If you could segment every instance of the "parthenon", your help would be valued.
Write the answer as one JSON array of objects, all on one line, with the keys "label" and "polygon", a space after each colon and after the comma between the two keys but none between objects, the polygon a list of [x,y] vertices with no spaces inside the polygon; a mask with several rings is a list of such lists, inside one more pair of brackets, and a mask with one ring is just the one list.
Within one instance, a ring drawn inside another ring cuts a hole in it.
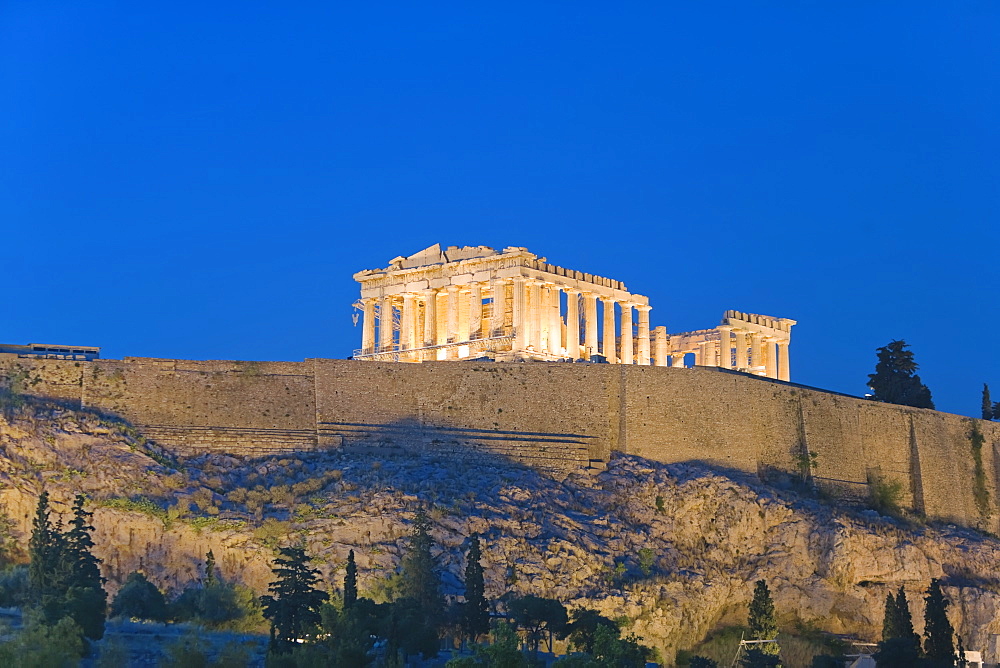
[{"label": "parthenon", "polygon": [[678,367],[715,366],[783,380],[790,380],[788,347],[793,320],[727,310],[716,328],[669,335],[665,326],[651,327],[649,298],[629,292],[623,282],[557,266],[521,247],[508,247],[500,251],[485,246],[441,248],[438,243],[411,256],[393,258],[386,268],[361,271],[353,276],[361,285],[361,298],[355,305],[362,313],[362,346],[352,356],[357,360],[420,362],[443,360],[488,359],[496,361],[581,361]]}]

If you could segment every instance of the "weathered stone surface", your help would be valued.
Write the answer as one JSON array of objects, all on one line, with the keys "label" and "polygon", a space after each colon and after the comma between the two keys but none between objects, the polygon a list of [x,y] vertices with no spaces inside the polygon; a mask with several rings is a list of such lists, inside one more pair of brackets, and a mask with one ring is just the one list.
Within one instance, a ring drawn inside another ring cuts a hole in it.
[{"label": "weathered stone surface", "polygon": [[[755,579],[767,579],[784,622],[805,621],[827,630],[874,638],[880,629],[885,593],[903,585],[909,594],[918,631],[922,629],[922,591],[932,577],[944,577],[953,622],[971,649],[985,649],[990,634],[1000,633],[1000,597],[993,573],[1000,560],[1000,542],[971,531],[947,526],[908,528],[869,511],[848,513],[696,464],[661,464],[633,456],[616,457],[602,474],[573,474],[559,481],[501,459],[456,463],[435,453],[403,452],[379,461],[353,451],[251,460],[213,453],[172,464],[157,450],[120,425],[80,412],[45,408],[11,421],[0,420],[0,500],[26,540],[38,492],[44,482],[63,512],[76,491],[86,490],[99,502],[144,495],[164,509],[181,497],[194,499],[197,511],[176,519],[104,506],[95,513],[97,551],[112,590],[133,569],[141,569],[171,592],[201,577],[205,552],[214,550],[222,575],[263,590],[270,578],[268,544],[304,542],[329,582],[338,586],[348,550],[356,550],[362,590],[374,591],[399,564],[416,506],[428,503],[448,594],[459,595],[465,540],[473,532],[482,534],[488,592],[496,598],[507,591],[557,597],[574,605],[594,607],[610,617],[629,616],[632,631],[670,655],[678,648],[692,646],[718,625],[743,622]],[[246,500],[230,494],[237,488],[267,491],[286,500],[263,507],[260,522]],[[643,553],[651,559],[648,576],[639,565]],[[200,505],[219,511],[209,516]]]}]

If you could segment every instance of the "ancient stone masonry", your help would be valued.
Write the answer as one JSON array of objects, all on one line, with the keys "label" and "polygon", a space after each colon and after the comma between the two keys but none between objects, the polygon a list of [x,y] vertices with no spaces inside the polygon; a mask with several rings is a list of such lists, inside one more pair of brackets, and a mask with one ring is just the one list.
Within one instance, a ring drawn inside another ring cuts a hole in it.
[{"label": "ancient stone masonry", "polygon": [[[873,402],[716,368],[657,368],[653,366],[593,364],[515,364],[480,361],[413,364],[312,359],[297,363],[139,359],[82,361],[24,358],[0,353],[0,376],[18,373],[30,393],[121,416],[159,444],[183,452],[216,451],[248,456],[329,448],[361,449],[376,459],[389,450],[432,450],[460,459],[485,458],[494,463],[517,462],[543,470],[560,472],[599,468],[617,451],[666,463],[699,462],[748,475],[808,476],[811,483],[840,498],[866,497],[873,485],[900,483],[900,504],[934,519],[1000,531],[1000,424],[933,411]],[[973,482],[981,478],[988,496],[977,499]],[[978,454],[970,435],[975,426],[983,438]],[[802,462],[815,458],[817,469],[803,472]]]},{"label": "ancient stone masonry", "polygon": [[586,360],[644,366],[715,366],[783,380],[790,380],[788,348],[793,321],[727,310],[720,325],[714,329],[669,335],[663,326],[651,328],[649,298],[629,292],[622,282],[553,265],[522,247],[509,247],[499,251],[485,246],[441,249],[437,244],[408,257],[393,258],[387,268],[358,272],[354,277],[361,285],[361,299],[355,306],[362,311],[362,347],[354,352],[354,360],[420,362],[443,360],[486,359],[497,361],[563,361]]}]

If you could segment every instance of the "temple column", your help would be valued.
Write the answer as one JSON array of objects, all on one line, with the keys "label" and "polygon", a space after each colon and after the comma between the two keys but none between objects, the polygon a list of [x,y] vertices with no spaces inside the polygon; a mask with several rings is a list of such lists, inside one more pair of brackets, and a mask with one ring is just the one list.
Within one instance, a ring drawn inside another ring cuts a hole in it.
[{"label": "temple column", "polygon": [[[424,321],[423,346],[433,346],[437,345],[437,333],[436,329],[437,321],[437,291],[433,289],[423,291],[424,301]],[[429,350],[424,353],[424,360],[437,360],[437,350]]]},{"label": "temple column", "polygon": [[494,281],[491,286],[491,314],[489,326],[489,331],[484,338],[491,337],[502,334],[504,318],[504,310],[506,306],[505,291],[506,281],[498,279]]},{"label": "temple column", "polygon": [[719,347],[719,367],[727,369],[732,369],[732,349],[731,334],[732,328],[728,326],[721,326],[717,328],[720,334]]},{"label": "temple column", "polygon": [[[400,334],[399,341],[401,350],[411,350],[416,347],[416,330],[415,323],[416,319],[415,296],[411,294],[404,294],[403,301]],[[412,355],[407,355],[408,360]]]},{"label": "temple column", "polygon": [[374,352],[375,338],[375,298],[367,298],[362,300],[363,310],[362,349],[362,355]]},{"label": "temple column", "polygon": [[621,350],[620,362],[623,364],[634,364],[633,339],[633,323],[632,312],[633,304],[628,302],[621,302],[621,321],[620,325],[621,335],[621,342],[620,346]]},{"label": "temple column", "polygon": [[470,286],[469,301],[469,340],[483,338],[482,327],[482,316],[483,312],[482,305],[482,289],[480,284],[476,283]]},{"label": "temple column", "polygon": [[[458,341],[459,299],[460,288],[457,286],[449,286],[446,288],[447,296],[446,323],[447,343],[454,343]],[[446,358],[450,360],[457,359],[457,347],[447,348],[447,353]]]},{"label": "temple column", "polygon": [[685,353],[671,353],[671,368],[684,368],[684,359]]},{"label": "temple column", "polygon": [[548,350],[552,355],[562,356],[564,349],[562,338],[561,295],[562,289],[559,285],[552,285],[549,290],[549,329]]},{"label": "temple column", "polygon": [[549,352],[551,349],[551,289],[549,285],[542,283],[539,287],[539,300],[538,307],[539,311],[540,339],[540,346],[536,348],[539,352]]},{"label": "temple column", "polygon": [[567,354],[570,359],[575,360],[580,358],[579,298],[579,291],[574,289],[567,289],[566,342],[566,348]]},{"label": "temple column", "polygon": [[383,296],[379,309],[379,351],[391,351],[393,342],[393,317],[392,296]]},{"label": "temple column", "polygon": [[777,370],[776,357],[774,349],[774,339],[768,336],[764,341],[765,355],[766,375],[768,378],[777,379]]},{"label": "temple column", "polygon": [[531,345],[536,353],[542,352],[542,325],[543,321],[542,292],[541,284],[537,281],[532,281],[530,287],[530,304],[529,308],[531,316],[530,319],[532,324],[531,339]]},{"label": "temple column", "polygon": [[515,277],[513,280],[513,310],[512,319],[515,337],[514,349],[517,351],[524,351],[528,345],[528,337],[530,330],[528,325],[527,308],[527,294],[528,290],[526,279],[522,277]]},{"label": "temple column", "polygon": [[590,359],[592,355],[598,354],[598,332],[597,309],[597,296],[592,293],[584,293],[585,334],[584,351],[584,359]]},{"label": "temple column", "polygon": [[762,335],[757,332],[750,332],[750,362],[752,369],[756,372],[762,371],[764,366],[762,355]]},{"label": "temple column", "polygon": [[745,330],[736,330],[735,333],[736,359],[736,368],[739,370],[746,370],[748,366],[747,355],[747,334]]},{"label": "temple column", "polygon": [[697,351],[694,351],[695,357],[695,366],[714,366],[710,362],[710,357],[708,349],[709,342],[699,342]]},{"label": "temple column", "polygon": [[617,363],[615,323],[615,300],[612,298],[602,298],[603,306],[604,325],[603,334],[603,344],[602,353],[605,357],[608,363]]},{"label": "temple column", "polygon": [[459,291],[458,300],[458,326],[457,330],[456,341],[464,343],[471,339],[470,331],[472,304],[470,292],[464,289]]},{"label": "temple column", "polygon": [[650,365],[650,343],[649,312],[652,308],[648,305],[637,305],[638,317],[638,358],[637,363],[640,365]]},{"label": "temple column", "polygon": [[789,356],[789,340],[780,340],[777,342],[778,354],[778,380],[790,381]]},{"label": "temple column", "polygon": [[654,366],[663,367],[667,366],[668,351],[666,326],[660,326],[653,329],[654,343]]}]

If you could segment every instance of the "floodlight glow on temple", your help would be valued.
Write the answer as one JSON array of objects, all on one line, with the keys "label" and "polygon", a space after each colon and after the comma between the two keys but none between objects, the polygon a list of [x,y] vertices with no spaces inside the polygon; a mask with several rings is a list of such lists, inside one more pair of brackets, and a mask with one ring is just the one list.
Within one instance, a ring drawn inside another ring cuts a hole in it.
[{"label": "floodlight glow on temple", "polygon": [[521,247],[508,247],[500,251],[485,246],[441,248],[439,243],[410,256],[393,258],[386,268],[361,271],[353,276],[361,285],[361,299],[354,305],[363,312],[362,347],[354,352],[354,360],[413,362],[479,359],[498,361],[586,361],[666,367],[711,366],[726,368],[788,381],[790,330],[797,321],[729,310],[715,328],[668,335],[665,326],[651,327],[649,298],[629,292],[623,282],[557,266]]}]

